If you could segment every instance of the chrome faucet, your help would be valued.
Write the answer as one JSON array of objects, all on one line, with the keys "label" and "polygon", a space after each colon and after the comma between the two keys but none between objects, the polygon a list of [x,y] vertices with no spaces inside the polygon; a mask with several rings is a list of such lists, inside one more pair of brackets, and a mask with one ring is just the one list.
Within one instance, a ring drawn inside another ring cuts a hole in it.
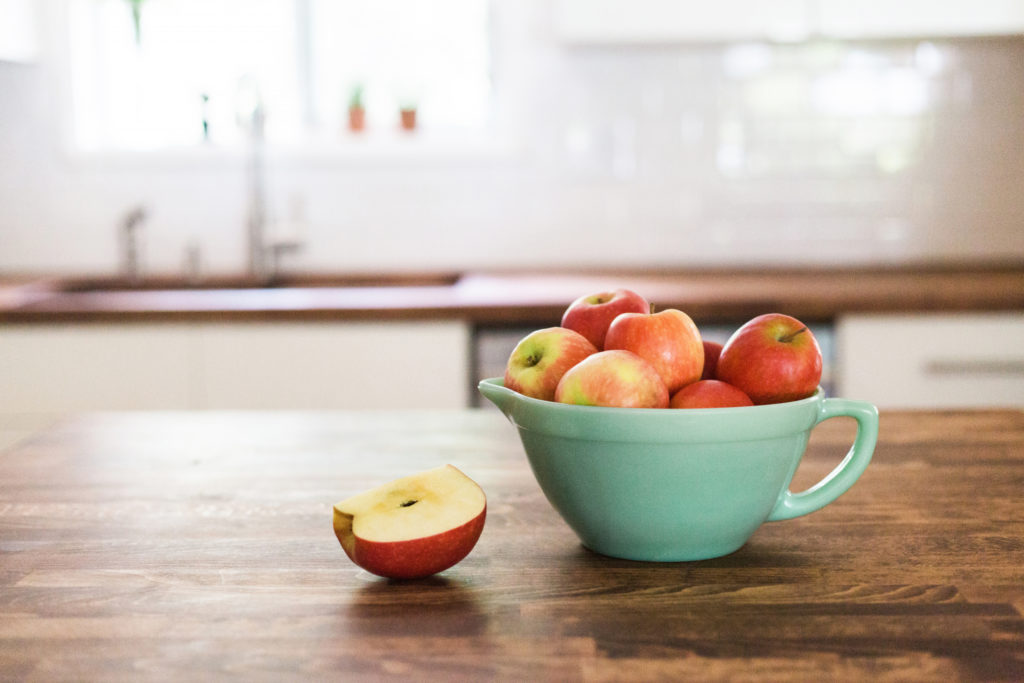
[{"label": "chrome faucet", "polygon": [[147,215],[144,207],[138,206],[126,213],[120,223],[119,238],[121,250],[121,262],[120,267],[122,275],[129,281],[135,283],[141,278],[142,270],[141,261],[140,234],[141,226]]},{"label": "chrome faucet", "polygon": [[269,224],[267,213],[265,167],[264,155],[265,135],[265,109],[261,99],[257,98],[249,117],[250,153],[248,173],[250,192],[247,212],[248,264],[250,274],[260,283],[267,284],[273,281],[280,273],[282,255],[286,253],[296,251],[302,246],[296,239],[271,239],[268,234]]},{"label": "chrome faucet", "polygon": [[254,105],[249,121],[251,145],[248,174],[250,188],[247,221],[248,251],[248,263],[250,274],[262,282],[270,279],[272,275],[269,271],[266,255],[265,237],[266,227],[265,173],[263,157],[265,114],[263,102],[258,100]]}]

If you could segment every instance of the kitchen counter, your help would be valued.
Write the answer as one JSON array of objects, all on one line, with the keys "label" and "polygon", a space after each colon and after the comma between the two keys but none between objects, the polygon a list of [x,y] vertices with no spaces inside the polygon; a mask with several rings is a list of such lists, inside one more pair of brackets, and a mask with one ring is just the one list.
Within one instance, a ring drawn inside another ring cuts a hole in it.
[{"label": "kitchen counter", "polygon": [[176,287],[172,284],[139,289],[86,287],[74,279],[71,286],[57,277],[0,286],[0,322],[179,321],[187,320],[462,319],[477,324],[507,324],[557,321],[570,301],[583,294],[621,286],[637,290],[660,308],[679,307],[698,321],[742,320],[767,311],[780,311],[807,320],[830,320],[838,313],[864,312],[999,311],[1024,309],[1024,267],[980,267],[717,270],[699,269],[676,272],[545,273],[541,272],[470,273],[412,282],[376,283],[370,278],[351,286],[330,286],[330,278],[299,278],[293,285],[264,288],[221,285]]},{"label": "kitchen counter", "polygon": [[[163,412],[78,415],[0,454],[0,678],[7,680],[648,680],[1022,680],[1024,674],[1024,531],[1019,499],[1024,486],[1024,411],[882,412],[879,443],[872,463],[854,487],[835,503],[804,518],[764,525],[744,548],[727,557],[694,563],[650,564],[605,558],[584,549],[538,491],[513,428],[493,409],[440,412]],[[483,485],[490,511],[480,543],[462,563],[431,579],[394,583],[367,574],[348,562],[331,531],[331,503],[380,483],[449,461]],[[792,488],[796,491],[826,475],[850,443],[852,426],[837,419],[818,426]]]}]

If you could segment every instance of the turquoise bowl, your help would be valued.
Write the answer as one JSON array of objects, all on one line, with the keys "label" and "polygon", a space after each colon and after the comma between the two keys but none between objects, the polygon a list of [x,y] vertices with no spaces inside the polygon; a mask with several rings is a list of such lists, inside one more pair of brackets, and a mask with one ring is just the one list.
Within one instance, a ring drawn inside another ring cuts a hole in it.
[{"label": "turquoise bowl", "polygon": [[[718,557],[739,550],[764,522],[795,518],[826,506],[850,488],[868,466],[877,441],[878,411],[874,405],[861,401],[825,397],[822,388],[806,399],[780,404],[714,409],[629,409],[567,405],[527,397],[504,387],[501,377],[481,380],[478,391],[497,406],[518,430],[528,461],[544,495],[586,547],[607,556],[646,561],[688,561]],[[788,487],[804,453],[814,425],[834,417],[850,417],[857,421],[857,433],[847,455],[823,480],[803,492],[792,493]]]}]

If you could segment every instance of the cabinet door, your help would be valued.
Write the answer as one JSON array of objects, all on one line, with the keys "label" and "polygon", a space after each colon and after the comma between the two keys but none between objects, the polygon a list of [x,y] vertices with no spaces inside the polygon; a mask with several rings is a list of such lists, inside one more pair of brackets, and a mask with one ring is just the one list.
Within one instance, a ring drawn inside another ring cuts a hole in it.
[{"label": "cabinet door", "polygon": [[6,61],[27,63],[34,62],[37,56],[37,47],[36,34],[37,28],[36,13],[38,9],[35,3],[30,0],[0,0],[0,62]]},{"label": "cabinet door", "polygon": [[202,404],[204,408],[229,409],[461,408],[468,404],[469,327],[458,321],[442,322],[347,322],[251,323],[211,324],[202,326]]},{"label": "cabinet door", "polygon": [[787,39],[802,38],[808,34],[810,17],[804,0],[775,0],[768,2],[753,0],[719,0],[710,3],[691,0],[560,0],[555,6],[555,29],[560,40],[572,44],[633,44],[656,43],[716,42],[740,40]]},{"label": "cabinet door", "polygon": [[844,397],[868,400],[881,407],[949,407],[1024,406],[1024,314],[1004,314],[922,315],[851,315],[841,317],[836,326],[836,345],[838,384],[837,393]]},{"label": "cabinet door", "polygon": [[855,39],[859,38],[954,37],[1014,35],[1024,33],[1024,3],[1020,0],[901,0],[894,2],[887,0],[860,0],[856,3],[845,0],[816,0],[818,26],[822,34],[829,37]]},{"label": "cabinet door", "polygon": [[34,325],[7,325],[0,327],[0,412],[11,414],[65,413],[82,410],[187,408],[193,405],[197,380],[195,372],[197,361],[194,331],[188,325],[168,324]]}]

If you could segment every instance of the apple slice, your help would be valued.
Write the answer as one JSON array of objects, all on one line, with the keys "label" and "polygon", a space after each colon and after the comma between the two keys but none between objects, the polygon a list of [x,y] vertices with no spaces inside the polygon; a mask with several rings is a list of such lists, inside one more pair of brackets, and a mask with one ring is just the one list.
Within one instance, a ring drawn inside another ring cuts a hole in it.
[{"label": "apple slice", "polygon": [[335,504],[333,510],[333,526],[335,534],[348,557],[358,566],[379,576],[398,579],[420,578],[440,572],[458,563],[472,550],[481,534],[486,516],[486,496],[475,482],[454,466],[446,465],[393,481]]}]

